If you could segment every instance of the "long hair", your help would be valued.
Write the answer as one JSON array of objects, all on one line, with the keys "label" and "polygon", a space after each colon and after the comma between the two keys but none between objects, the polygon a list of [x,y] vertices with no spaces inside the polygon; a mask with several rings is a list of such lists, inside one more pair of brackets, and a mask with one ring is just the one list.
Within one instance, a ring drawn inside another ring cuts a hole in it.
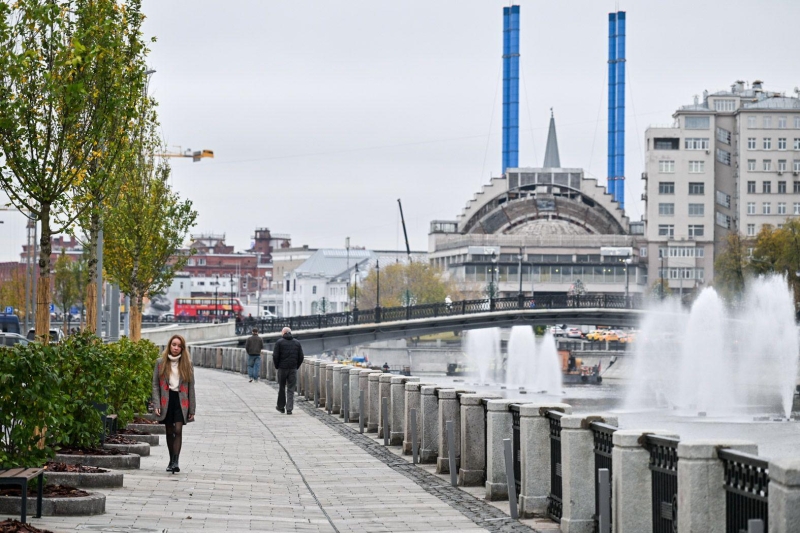
[{"label": "long hair", "polygon": [[193,380],[193,367],[191,361],[191,357],[186,344],[185,340],[181,335],[175,334],[170,339],[161,355],[160,370],[160,378],[168,381],[171,369],[171,363],[167,356],[171,355],[170,348],[172,341],[176,338],[180,340],[182,348],[181,357],[178,366],[181,382],[188,383]]}]

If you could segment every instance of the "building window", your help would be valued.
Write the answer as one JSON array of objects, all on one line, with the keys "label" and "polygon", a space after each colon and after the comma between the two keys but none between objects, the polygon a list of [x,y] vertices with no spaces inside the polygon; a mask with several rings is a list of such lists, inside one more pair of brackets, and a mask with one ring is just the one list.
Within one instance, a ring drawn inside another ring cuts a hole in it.
[{"label": "building window", "polygon": [[780,172],[781,173],[786,171],[787,164],[786,160],[778,160],[778,172]]},{"label": "building window", "polygon": [[292,292],[296,292],[296,278],[292,280]]},{"label": "building window", "polygon": [[771,138],[764,138],[763,141],[763,149],[766,150],[770,150],[771,148]]},{"label": "building window", "polygon": [[772,117],[770,116],[764,116],[762,120],[763,128],[771,128],[772,126]]},{"label": "building window", "polygon": [[796,129],[800,129],[800,116],[795,116],[794,119],[794,128]]},{"label": "building window", "polygon": [[659,225],[658,228],[658,235],[660,236],[664,236],[673,237],[674,235],[674,225],[670,224],[668,225]]},{"label": "building window", "polygon": [[654,150],[679,150],[679,138],[654,138]]},{"label": "building window", "polygon": [[197,261],[197,265],[200,266],[205,266],[206,264],[206,259],[204,258],[198,258]]},{"label": "building window", "polygon": [[685,129],[710,129],[710,117],[706,116],[686,116],[684,121]]},{"label": "building window", "polygon": [[800,182],[793,182],[793,191],[795,194],[800,193]]},{"label": "building window", "polygon": [[771,172],[771,160],[763,160],[763,171],[769,172],[770,170]]},{"label": "building window", "polygon": [[[718,211],[716,213],[716,224],[724,228],[729,229],[730,227],[730,217]],[[702,257],[702,253],[701,255],[697,257]]]},{"label": "building window", "polygon": [[785,138],[778,138],[778,150],[786,150],[787,148],[787,139]]},{"label": "building window", "polygon": [[784,181],[778,181],[778,193],[781,194],[785,194],[786,192],[786,182]]},{"label": "building window", "polygon": [[660,160],[659,163],[659,173],[674,173],[674,160]]},{"label": "building window", "polygon": [[778,117],[778,128],[781,129],[785,129],[787,126],[787,117],[783,116],[779,116],[781,117]]},{"label": "building window", "polygon": [[793,214],[796,215],[800,215],[800,203],[796,202],[794,203],[793,204]]},{"label": "building window", "polygon": [[690,150],[707,150],[709,147],[709,138],[685,138],[685,149]]},{"label": "building window", "polygon": [[756,117],[754,116],[748,116],[747,118],[748,128],[756,128]]},{"label": "building window", "polygon": [[704,183],[700,182],[689,182],[689,195],[704,195]]},{"label": "building window", "polygon": [[793,163],[793,172],[797,173],[800,172],[800,160],[794,160]]},{"label": "building window", "polygon": [[770,215],[771,213],[771,203],[769,202],[763,202],[762,205],[762,214],[765,215]]},{"label": "building window", "polygon": [[735,104],[737,102],[733,99],[716,99],[714,103],[715,109],[717,111],[726,112],[735,111]]},{"label": "building window", "polygon": [[674,216],[674,203],[659,203],[659,215],[664,216]]},{"label": "building window", "polygon": [[717,139],[720,142],[730,145],[731,143],[731,132],[722,128],[718,127],[716,131]]},{"label": "building window", "polygon": [[755,150],[756,148],[756,138],[748,138],[747,141],[747,148],[750,150]]},{"label": "building window", "polygon": [[699,237],[704,236],[704,225],[689,225],[688,228],[690,238]]},{"label": "building window", "polygon": [[762,193],[767,194],[771,193],[771,181],[764,181],[762,184]]},{"label": "building window", "polygon": [[756,182],[754,181],[748,181],[747,184],[747,192],[751,194],[755,194],[756,192]]},{"label": "building window", "polygon": [[703,161],[689,161],[689,172],[692,173],[704,173],[704,166],[705,162]]},{"label": "building window", "polygon": [[795,138],[793,141],[793,149],[796,150],[800,150],[800,138]]},{"label": "building window", "polygon": [[755,171],[756,169],[756,160],[752,159],[751,159],[747,161],[748,171]]},{"label": "building window", "polygon": [[700,217],[704,216],[704,204],[692,204],[691,202],[688,206],[688,212],[690,217]]},{"label": "building window", "polygon": [[748,215],[752,215],[756,214],[756,203],[754,202],[748,202],[747,205],[747,213]]},{"label": "building window", "polygon": [[312,294],[316,294],[317,292],[317,286],[313,285],[315,286],[312,286]]},{"label": "building window", "polygon": [[779,202],[778,205],[778,212],[777,210],[778,215],[785,215],[786,213],[786,203],[784,202]]},{"label": "building window", "polygon": [[645,247],[641,247],[640,250],[640,254],[639,252],[640,257],[647,257],[647,248]]},{"label": "building window", "polygon": [[659,194],[674,194],[674,182],[659,182]]},{"label": "building window", "polygon": [[755,236],[755,224],[747,224],[747,230],[746,232],[747,236]]},{"label": "building window", "polygon": [[716,153],[716,157],[719,162],[726,165],[731,165],[731,156],[730,152],[717,148]]}]

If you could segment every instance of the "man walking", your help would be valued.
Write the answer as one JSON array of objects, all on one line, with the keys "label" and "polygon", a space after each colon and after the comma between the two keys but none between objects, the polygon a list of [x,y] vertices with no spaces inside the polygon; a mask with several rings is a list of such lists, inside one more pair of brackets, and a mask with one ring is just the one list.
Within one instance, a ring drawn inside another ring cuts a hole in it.
[{"label": "man walking", "polygon": [[278,375],[279,389],[276,409],[281,413],[292,414],[294,397],[297,381],[297,371],[303,362],[304,356],[300,342],[292,337],[290,327],[283,327],[282,336],[276,343],[273,349],[273,360]]},{"label": "man walking", "polygon": [[256,327],[252,331],[252,335],[247,340],[245,346],[246,353],[248,354],[248,375],[250,379],[249,382],[257,382],[260,374],[261,358],[261,352],[263,349],[263,341],[259,335]]}]

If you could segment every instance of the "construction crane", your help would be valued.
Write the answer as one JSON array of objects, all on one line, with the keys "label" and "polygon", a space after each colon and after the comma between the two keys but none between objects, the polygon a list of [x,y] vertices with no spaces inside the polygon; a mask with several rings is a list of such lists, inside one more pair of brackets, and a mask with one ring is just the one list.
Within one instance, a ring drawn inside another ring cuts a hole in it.
[{"label": "construction crane", "polygon": [[193,162],[197,162],[204,158],[213,158],[214,154],[212,150],[208,150],[206,149],[198,151],[193,151],[189,148],[183,151],[182,152],[179,146],[178,148],[178,152],[169,152],[154,154],[159,157],[180,158],[192,158]]}]

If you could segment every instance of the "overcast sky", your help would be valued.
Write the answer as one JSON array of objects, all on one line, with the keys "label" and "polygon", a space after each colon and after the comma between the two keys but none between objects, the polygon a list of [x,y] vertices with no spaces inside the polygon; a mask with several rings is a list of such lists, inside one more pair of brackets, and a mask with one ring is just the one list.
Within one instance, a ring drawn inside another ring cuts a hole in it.
[{"label": "overcast sky", "polygon": [[[157,71],[151,78],[150,92],[157,98],[164,137],[170,146],[214,150],[214,160],[173,159],[173,186],[200,211],[195,232],[224,233],[238,251],[248,246],[255,226],[291,234],[293,245],[341,248],[349,235],[352,244],[384,249],[403,246],[396,200],[402,198],[412,250],[426,250],[429,221],[453,219],[490,176],[501,172],[501,95],[502,7],[509,3],[492,0],[226,0],[144,0],[146,34],[157,37],[148,63]],[[619,9],[627,11],[627,101],[626,140],[627,210],[632,220],[640,220],[645,128],[652,124],[669,124],[674,110],[704,92],[728,89],[735,80],[764,79],[767,90],[791,92],[800,84],[796,23],[800,18],[800,2],[793,0],[618,1]],[[520,166],[542,165],[550,107],[555,110],[562,166],[584,168],[588,177],[606,178],[607,16],[616,2],[595,0],[521,1]],[[24,238],[24,224],[19,215],[2,213],[2,261],[17,258]]]}]

